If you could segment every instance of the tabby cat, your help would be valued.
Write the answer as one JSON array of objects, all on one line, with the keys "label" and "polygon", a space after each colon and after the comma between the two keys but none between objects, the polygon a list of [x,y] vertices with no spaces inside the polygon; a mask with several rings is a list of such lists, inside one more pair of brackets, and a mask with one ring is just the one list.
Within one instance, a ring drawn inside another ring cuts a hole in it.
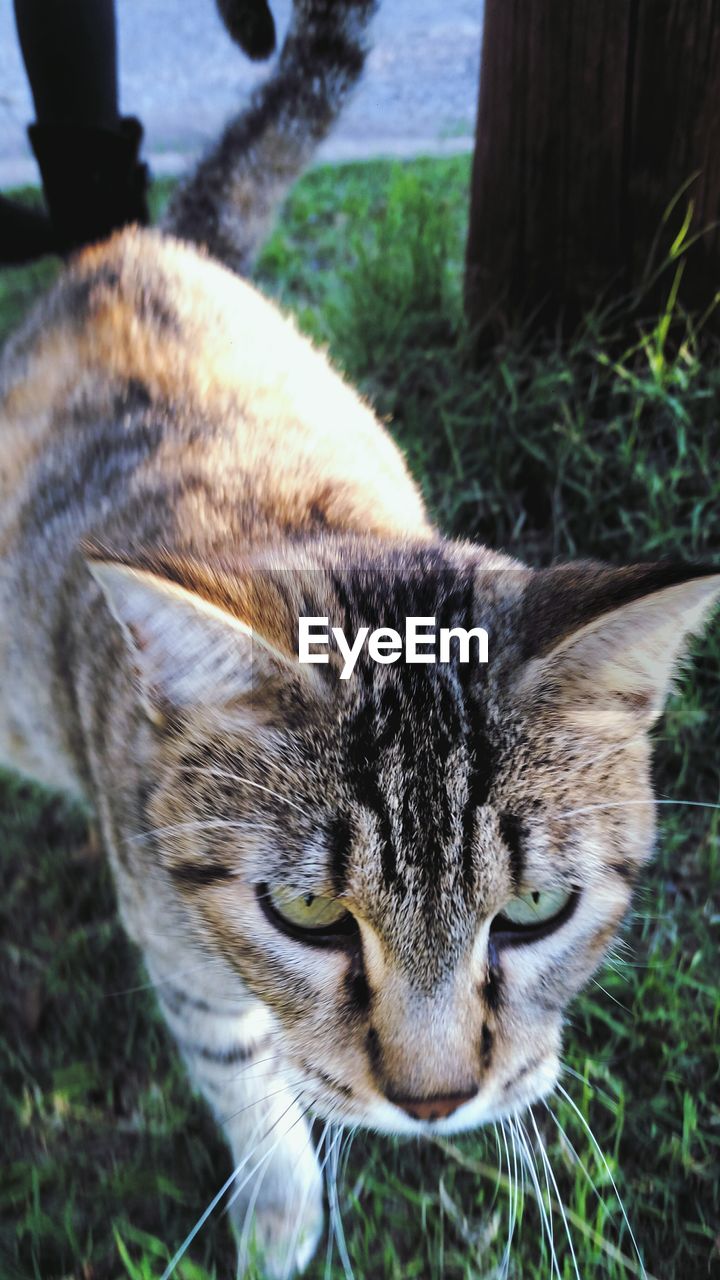
[{"label": "tabby cat", "polygon": [[[434,527],[395,444],[370,410],[281,312],[229,269],[247,270],[279,200],[333,119],[362,67],[373,0],[298,0],[275,73],[173,201],[162,233],[132,229],[81,253],[10,344],[0,372],[0,759],[91,804],[111,863],[124,923],[139,948],[190,1073],[223,1126],[237,1169],[233,1214],[254,1233],[270,1277],[303,1269],[323,1231],[322,1179],[307,1127],[313,1117],[403,1134],[450,1134],[511,1113],[551,1092],[558,1078],[563,1010],[604,955],[654,841],[649,739],[688,636],[700,630],[720,588],[720,576],[703,568],[644,563],[616,569],[589,562],[535,570],[485,548],[445,540]],[[351,636],[362,626],[402,628],[408,615],[488,631],[489,663],[463,663],[457,645],[446,664],[375,661],[365,647],[350,679],[342,680],[336,651],[325,665],[298,662],[298,618],[325,618]]]}]

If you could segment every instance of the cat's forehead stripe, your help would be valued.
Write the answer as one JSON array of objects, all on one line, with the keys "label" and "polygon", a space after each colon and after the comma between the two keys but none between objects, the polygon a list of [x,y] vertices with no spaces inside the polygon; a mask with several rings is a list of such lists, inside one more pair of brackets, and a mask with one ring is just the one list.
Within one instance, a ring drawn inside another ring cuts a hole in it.
[{"label": "cat's forehead stripe", "polygon": [[524,872],[525,856],[524,844],[527,836],[526,828],[517,815],[509,812],[501,812],[499,820],[500,835],[508,850],[511,874],[513,883],[516,890],[522,885]]},{"label": "cat's forehead stripe", "polygon": [[454,879],[466,895],[472,889],[474,870],[473,847],[476,810],[487,800],[493,772],[492,753],[483,731],[475,732],[470,721],[465,693],[454,673],[427,668],[399,669],[383,674],[380,688],[370,686],[346,725],[348,780],[358,804],[374,815],[379,841],[384,886],[403,897],[411,879],[415,887],[435,891],[441,882],[447,886],[447,871],[454,865]]}]

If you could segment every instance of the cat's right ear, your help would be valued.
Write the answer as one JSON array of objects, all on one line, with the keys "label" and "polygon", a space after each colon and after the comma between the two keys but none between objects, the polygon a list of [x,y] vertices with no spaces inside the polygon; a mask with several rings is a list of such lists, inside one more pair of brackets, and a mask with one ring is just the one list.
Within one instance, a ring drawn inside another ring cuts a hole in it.
[{"label": "cat's right ear", "polygon": [[89,559],[88,567],[101,588],[109,609],[121,628],[136,669],[146,711],[158,723],[169,708],[222,705],[250,696],[272,679],[297,673],[297,664],[252,630],[251,626],[198,594],[156,574],[113,561]]},{"label": "cat's right ear", "polygon": [[536,571],[524,593],[526,659],[516,678],[516,694],[552,710],[562,721],[595,734],[604,729],[627,736],[649,729],[659,716],[691,638],[699,634],[720,597],[720,574],[716,568],[662,562],[614,568],[586,562]]}]

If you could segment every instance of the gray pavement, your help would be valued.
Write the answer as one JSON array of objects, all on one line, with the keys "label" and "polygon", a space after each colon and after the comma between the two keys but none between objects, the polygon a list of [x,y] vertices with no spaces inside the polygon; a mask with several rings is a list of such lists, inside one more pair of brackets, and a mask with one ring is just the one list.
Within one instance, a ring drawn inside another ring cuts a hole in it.
[{"label": "gray pavement", "polygon": [[[385,0],[375,24],[374,41],[365,76],[350,106],[321,151],[318,159],[333,160],[460,151],[471,147],[476,105],[483,0]],[[180,172],[216,133],[241,100],[268,72],[269,64],[252,65],[230,41],[216,13],[214,0],[117,0],[122,110],[140,116],[146,131],[146,151],[156,174]],[[36,170],[26,140],[25,129],[32,116],[31,100],[17,44],[11,0],[0,0],[0,187],[36,180]],[[274,0],[273,5],[280,36],[287,22],[291,0]]]}]

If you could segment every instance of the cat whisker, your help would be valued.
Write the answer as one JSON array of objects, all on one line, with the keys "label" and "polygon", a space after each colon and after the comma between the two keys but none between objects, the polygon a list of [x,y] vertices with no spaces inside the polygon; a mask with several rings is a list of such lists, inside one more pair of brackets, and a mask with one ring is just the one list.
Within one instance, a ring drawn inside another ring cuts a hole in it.
[{"label": "cat whisker", "polygon": [[529,1114],[537,1141],[541,1157],[546,1173],[552,1183],[565,1230],[576,1279],[581,1280],[574,1247],[567,1217],[553,1169],[543,1142],[534,1114],[530,1110]]},{"label": "cat whisker", "polygon": [[[535,1194],[541,1216],[544,1233],[547,1239],[551,1257],[551,1280],[553,1273],[561,1280],[561,1276],[556,1254],[554,1240],[554,1230],[552,1220],[552,1212],[546,1209],[544,1198],[540,1185],[536,1163],[536,1153],[530,1142],[522,1117],[516,1115],[515,1122],[521,1153],[524,1157],[527,1169]],[[551,1205],[552,1199],[547,1172],[543,1164],[548,1201]]]},{"label": "cat whisker", "polygon": [[502,1257],[502,1270],[501,1274],[506,1276],[510,1269],[510,1255],[512,1244],[512,1236],[515,1232],[515,1197],[516,1191],[514,1175],[512,1177],[512,1162],[510,1158],[510,1148],[507,1144],[507,1136],[505,1125],[501,1120],[502,1140],[505,1150],[505,1159],[507,1163],[507,1184],[509,1184],[509,1205],[507,1207],[507,1242]]},{"label": "cat whisker", "polygon": [[500,1185],[504,1175],[504,1164],[501,1146],[498,1133],[498,1122],[493,1120],[492,1124],[496,1148],[496,1154],[498,1173],[498,1178],[496,1179],[491,1207],[494,1208],[498,1198]]},{"label": "cat whisker", "polygon": [[654,805],[673,805],[703,808],[714,810],[720,809],[720,803],[710,802],[705,802],[683,799],[657,798],[653,800],[648,800],[601,802],[591,804],[562,812],[554,816],[558,819],[562,819],[576,816],[591,812],[618,808],[623,809],[633,807],[639,807],[650,808]]},{"label": "cat whisker", "polygon": [[[242,1229],[239,1233],[239,1252],[241,1257],[245,1256],[253,1223],[253,1217],[264,1179],[269,1167],[269,1162],[266,1162],[254,1188],[245,1210]],[[306,1107],[273,1146],[270,1155],[276,1150],[280,1142],[285,1140],[296,1126],[303,1121],[310,1111],[310,1107]],[[226,1207],[225,1212],[227,1213],[242,1189],[242,1186],[233,1195]],[[298,1103],[300,1097],[300,1093],[293,1102]],[[303,1201],[302,1209],[307,1201],[307,1195]],[[308,1141],[312,1142],[311,1134]]]},{"label": "cat whisker", "polygon": [[606,955],[605,960],[605,964],[608,969],[617,976],[625,981],[627,975],[625,974],[620,966],[625,964],[627,967],[627,962],[621,957],[616,957],[614,958],[610,955]]},{"label": "cat whisker", "polygon": [[324,1280],[331,1280],[334,1245],[334,1233],[332,1229],[328,1229],[325,1261]]},{"label": "cat whisker", "polygon": [[232,1074],[229,1078],[232,1082],[242,1079],[244,1083],[247,1080],[266,1078],[272,1073],[268,1072],[262,1073],[257,1077],[253,1077],[245,1074],[248,1071],[258,1066],[276,1063],[276,1074],[280,1077],[284,1072],[287,1076],[288,1067],[279,1062],[276,1054],[272,1054],[261,1059],[248,1061],[238,1072]]},{"label": "cat whisker", "polygon": [[[269,1099],[289,1089],[297,1088],[299,1083],[297,1076],[291,1075],[286,1067],[279,1067],[253,1075],[249,1074],[255,1067],[276,1062],[274,1056],[256,1061],[250,1061],[238,1072],[229,1077],[223,1077],[221,1086],[226,1087],[228,1082],[247,1084],[262,1081],[272,1081],[278,1083],[280,1088],[259,1098],[253,1100],[244,1107],[226,1117],[225,1122],[233,1119],[259,1103]],[[208,1087],[212,1087],[206,1076],[206,1083]]]},{"label": "cat whisker", "polygon": [[124,837],[125,844],[130,845],[141,844],[159,836],[193,832],[201,832],[225,826],[228,820],[219,818],[207,818],[190,820],[166,825],[161,827],[152,828]]},{"label": "cat whisker", "polygon": [[205,1210],[172,1258],[162,1275],[160,1280],[169,1280],[178,1264],[195,1238],[225,1194],[241,1171],[243,1166],[242,1162],[232,1172]]},{"label": "cat whisker", "polygon": [[626,1226],[640,1267],[641,1276],[647,1280],[647,1275],[640,1251],[623,1202],[619,1192],[608,1162],[590,1126],[577,1105],[565,1088],[558,1080],[556,1088],[568,1103],[581,1122],[591,1141],[594,1150],[601,1162],[609,1178],[619,1205]]},{"label": "cat whisker", "polygon": [[340,1177],[342,1181],[346,1175],[351,1149],[359,1126],[355,1124],[348,1130],[343,1151],[341,1154],[341,1162]]},{"label": "cat whisker", "polygon": [[631,1010],[614,996],[603,986],[595,978],[591,978],[591,982],[610,1000],[625,1012],[631,1015]]},{"label": "cat whisker", "polygon": [[[276,1082],[286,1088],[298,1087],[298,1081],[297,1077],[290,1074],[282,1069],[260,1072],[255,1075],[243,1075],[233,1078],[240,1080],[242,1084],[251,1083],[256,1083],[260,1081]],[[249,1071],[255,1064],[250,1062],[247,1066]],[[241,1113],[237,1111],[236,1115]]]},{"label": "cat whisker", "polygon": [[634,954],[634,946],[629,938],[620,934],[613,938],[609,948],[608,954],[615,959],[622,960],[625,958],[620,955],[616,955],[615,952],[624,951]]},{"label": "cat whisker", "polygon": [[218,817],[210,817],[169,824],[162,827],[153,828],[124,837],[124,842],[129,845],[139,844],[150,841],[160,836],[164,836],[196,832],[204,834],[210,831],[224,830],[234,834],[260,831],[269,832],[274,832],[274,828],[266,823],[258,822],[249,817],[241,821]]},{"label": "cat whisker", "polygon": [[508,1173],[509,1194],[508,1219],[508,1233],[506,1245],[501,1263],[501,1275],[508,1276],[511,1248],[515,1225],[517,1181],[513,1177],[513,1171],[510,1157],[505,1120],[500,1119],[500,1129],[502,1134]]},{"label": "cat whisker", "polygon": [[[309,1113],[311,1109],[308,1104],[292,1122],[288,1128],[283,1130],[272,1145],[240,1185],[235,1187],[224,1208],[224,1214],[228,1213],[246,1185],[285,1140],[289,1134]],[[253,1149],[253,1154],[257,1149],[258,1145],[265,1140],[289,1113],[302,1102],[302,1090],[300,1089],[291,1099],[288,1105],[267,1131],[258,1138]]]},{"label": "cat whisker", "polygon": [[[599,1203],[610,1212],[607,1201],[597,1186],[559,1119],[547,1101],[543,1099],[543,1104],[559,1131],[563,1141],[567,1146]],[[635,1275],[646,1275],[640,1261],[640,1270],[634,1259],[629,1258],[622,1254],[618,1248],[610,1245],[599,1236],[598,1242],[604,1251],[621,1263]],[[578,1079],[584,1079],[574,1072]],[[653,1280],[650,1276],[646,1280]]]},{"label": "cat whisker", "polygon": [[[304,1214],[311,1190],[311,1185],[309,1181],[306,1190],[298,1209],[296,1225],[288,1247],[287,1261],[283,1275],[283,1280],[289,1280],[292,1272]],[[320,1152],[330,1127],[331,1123],[328,1119],[325,1124],[315,1147],[312,1142],[312,1132],[308,1133],[308,1144],[313,1147],[315,1160],[318,1161],[319,1172],[322,1177],[329,1154],[328,1150],[320,1162]]]},{"label": "cat whisker", "polygon": [[[667,969],[668,965],[668,961],[658,962],[631,960],[623,956],[614,957],[614,963],[606,957],[606,963],[609,963],[609,967],[620,977],[627,981],[629,970],[660,971]],[[642,917],[638,916],[636,918],[640,919]]]},{"label": "cat whisker", "polygon": [[253,1100],[249,1103],[228,1115],[220,1117],[220,1122],[223,1126],[260,1104],[268,1101],[285,1093],[288,1091],[289,1083],[285,1082],[280,1088]]},{"label": "cat whisker", "polygon": [[[253,1222],[255,1208],[263,1183],[269,1167],[269,1157],[263,1165],[262,1170],[257,1178],[246,1207],[241,1230],[238,1234],[239,1240],[239,1257],[245,1257]],[[224,1212],[228,1212],[234,1200],[230,1200],[227,1205]],[[258,1165],[251,1176],[255,1176],[260,1165]],[[283,1140],[287,1136],[285,1132],[282,1136]],[[238,1195],[242,1189],[242,1185],[238,1190]],[[268,1155],[272,1155],[273,1148]]]},{"label": "cat whisker", "polygon": [[304,817],[312,817],[311,811],[303,807],[296,802],[272,789],[249,778],[227,771],[214,768],[206,768],[198,769],[194,767],[184,767],[179,771],[186,773],[191,771],[201,777],[211,777],[234,782],[240,785],[246,785],[264,792],[273,798],[284,804],[295,809]]},{"label": "cat whisker", "polygon": [[[572,1076],[585,1086],[589,1086],[589,1082],[584,1075],[573,1068],[568,1063],[563,1063],[562,1066],[563,1073],[566,1073]],[[592,1088],[591,1084],[589,1088]]]},{"label": "cat whisker", "polygon": [[354,1274],[350,1261],[340,1210],[337,1181],[339,1145],[342,1137],[342,1131],[339,1127],[332,1145],[331,1156],[328,1166],[328,1190],[330,1210],[331,1227],[336,1237],[338,1250],[346,1280],[354,1280]]},{"label": "cat whisker", "polygon": [[521,1151],[518,1153],[519,1143],[519,1135],[515,1124],[516,1114],[509,1118],[513,1137],[513,1147],[517,1158],[519,1154],[518,1163],[520,1182],[520,1204],[519,1219],[521,1223],[524,1211],[526,1180],[526,1171],[524,1162],[521,1157]]},{"label": "cat whisker", "polygon": [[213,1198],[170,1261],[162,1275],[160,1280],[169,1280],[178,1264],[182,1259],[195,1238],[226,1193],[252,1158],[257,1147],[262,1140],[270,1134],[290,1108],[289,1106],[259,1140],[251,1152],[247,1154],[231,1173]]},{"label": "cat whisker", "polygon": [[[504,1165],[502,1151],[499,1138],[497,1121],[493,1121],[493,1130],[496,1148],[496,1156],[500,1178],[503,1176]],[[500,1186],[500,1180],[498,1179],[495,1184],[493,1195],[492,1206],[494,1208],[498,1198]]]},{"label": "cat whisker", "polygon": [[[167,977],[154,979],[144,983],[125,989],[102,993],[102,999],[115,998],[139,993],[150,990],[155,990],[158,986],[167,985],[206,969],[211,965],[218,964],[227,967],[226,962],[219,957],[209,957],[198,965],[188,969],[176,972]],[[224,1001],[225,997],[213,997]]]},{"label": "cat whisker", "polygon": [[[331,1209],[328,1227],[328,1234],[325,1263],[325,1280],[330,1280],[336,1235],[330,1199],[330,1186],[329,1169],[326,1169],[326,1184],[328,1192],[328,1201]],[[330,1138],[326,1138],[327,1153],[325,1159],[326,1167],[332,1151],[331,1134]]]},{"label": "cat whisker", "polygon": [[563,1140],[567,1145],[573,1157],[586,1179],[591,1189],[601,1204],[607,1205],[605,1199],[596,1185],[589,1172],[559,1119],[547,1101],[543,1099],[543,1105],[558,1129]]}]

